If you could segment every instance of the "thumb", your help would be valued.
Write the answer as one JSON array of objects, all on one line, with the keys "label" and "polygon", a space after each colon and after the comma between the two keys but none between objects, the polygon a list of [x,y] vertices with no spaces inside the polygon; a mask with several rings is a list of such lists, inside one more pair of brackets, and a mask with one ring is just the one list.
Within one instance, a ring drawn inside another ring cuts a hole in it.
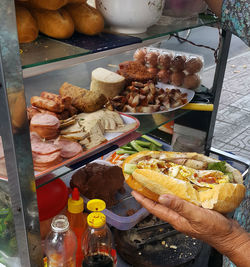
[{"label": "thumb", "polygon": [[160,203],[165,206],[174,211],[180,215],[185,218],[189,221],[195,220],[195,219],[200,212],[200,208],[199,207],[180,198],[174,195],[173,195],[167,194],[169,195],[161,195],[158,200],[159,202]]}]

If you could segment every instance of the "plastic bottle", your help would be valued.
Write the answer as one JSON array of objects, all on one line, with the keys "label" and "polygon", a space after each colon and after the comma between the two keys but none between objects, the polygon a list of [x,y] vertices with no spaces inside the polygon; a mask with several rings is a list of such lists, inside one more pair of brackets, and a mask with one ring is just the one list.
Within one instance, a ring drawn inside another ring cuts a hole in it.
[{"label": "plastic bottle", "polygon": [[76,260],[75,256],[77,247],[77,240],[75,235],[73,231],[69,227],[69,223],[67,217],[64,215],[58,215],[53,218],[51,225],[51,232],[47,236],[45,240],[45,253],[47,257],[47,267],[75,267]]},{"label": "plastic bottle", "polygon": [[115,263],[116,259],[115,258],[116,254],[112,244],[112,235],[110,230],[106,223],[106,216],[101,212],[107,207],[104,201],[97,199],[93,199],[95,200],[90,200],[87,204],[87,209],[94,212],[90,213],[87,218],[88,227],[84,236],[83,241],[82,248],[83,246],[84,259],[81,267],[112,267],[116,266]]},{"label": "plastic bottle", "polygon": [[66,215],[68,219],[71,230],[75,233],[77,240],[76,262],[76,267],[82,267],[83,253],[81,245],[81,244],[84,232],[86,231],[87,225],[87,214],[83,213],[84,207],[84,202],[82,197],[81,199],[79,192],[77,188],[74,188],[72,193],[72,197],[68,199],[68,209]]}]

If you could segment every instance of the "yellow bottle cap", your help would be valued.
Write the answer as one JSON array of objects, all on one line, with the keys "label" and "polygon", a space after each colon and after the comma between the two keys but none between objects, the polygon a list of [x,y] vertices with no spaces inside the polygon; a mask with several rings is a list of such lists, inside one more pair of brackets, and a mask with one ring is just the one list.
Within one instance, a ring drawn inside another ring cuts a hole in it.
[{"label": "yellow bottle cap", "polygon": [[87,222],[90,227],[95,228],[99,228],[103,227],[106,223],[106,217],[103,213],[99,212],[93,212],[87,216]]},{"label": "yellow bottle cap", "polygon": [[99,212],[104,210],[106,208],[106,204],[103,200],[97,199],[93,199],[89,201],[88,201],[87,205],[87,209],[94,212],[100,211]]},{"label": "yellow bottle cap", "polygon": [[77,188],[74,188],[72,194],[72,198],[69,198],[68,201],[68,211],[71,213],[79,213],[83,212],[84,208],[84,205],[83,198],[80,197],[79,192]]},{"label": "yellow bottle cap", "polygon": [[87,202],[87,209],[94,212],[88,215],[87,220],[88,225],[91,227],[95,228],[99,228],[105,225],[106,221],[106,216],[102,213],[100,212],[103,211],[106,207],[106,203],[102,200],[98,199],[94,199]]}]

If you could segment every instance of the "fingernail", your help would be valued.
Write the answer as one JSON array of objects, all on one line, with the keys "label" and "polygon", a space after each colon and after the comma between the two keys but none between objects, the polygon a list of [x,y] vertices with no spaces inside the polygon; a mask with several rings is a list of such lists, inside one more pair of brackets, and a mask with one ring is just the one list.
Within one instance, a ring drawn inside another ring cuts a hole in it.
[{"label": "fingernail", "polygon": [[170,206],[171,202],[171,197],[170,197],[167,195],[161,195],[158,200],[161,204],[168,206]]}]

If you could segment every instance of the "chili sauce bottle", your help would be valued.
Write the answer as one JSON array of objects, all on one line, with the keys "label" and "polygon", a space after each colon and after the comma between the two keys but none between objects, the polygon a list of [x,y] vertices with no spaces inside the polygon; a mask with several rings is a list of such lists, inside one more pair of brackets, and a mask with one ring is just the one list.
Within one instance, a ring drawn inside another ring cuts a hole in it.
[{"label": "chili sauce bottle", "polygon": [[72,197],[68,199],[68,209],[66,215],[68,219],[71,230],[75,233],[77,240],[76,262],[76,267],[80,267],[82,266],[83,254],[82,247],[81,247],[83,235],[86,230],[87,226],[87,214],[83,213],[84,207],[84,202],[82,196],[81,198],[79,192],[78,188],[74,188],[72,193]]}]

